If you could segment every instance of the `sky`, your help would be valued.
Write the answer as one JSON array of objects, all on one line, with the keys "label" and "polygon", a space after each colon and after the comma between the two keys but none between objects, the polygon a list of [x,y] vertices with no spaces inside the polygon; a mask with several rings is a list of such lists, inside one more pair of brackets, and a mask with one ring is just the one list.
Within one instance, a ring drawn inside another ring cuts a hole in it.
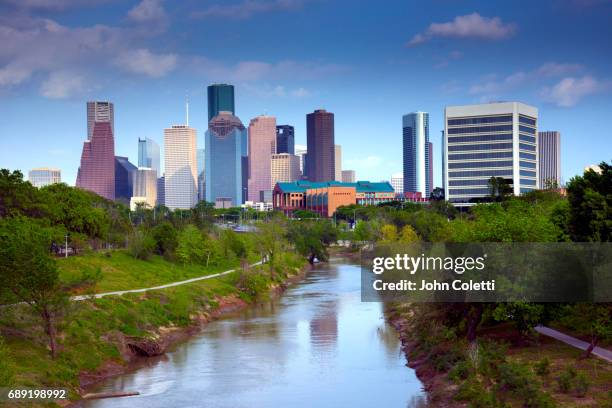
[{"label": "sky", "polygon": [[297,144],[306,144],[306,114],[322,107],[335,114],[335,141],[342,146],[342,169],[355,169],[359,180],[387,180],[402,169],[402,115],[414,111],[430,112],[430,139],[434,145],[434,185],[441,185],[441,132],[445,106],[500,101],[521,101],[539,108],[539,130],[559,130],[562,136],[562,178],[567,181],[587,165],[612,160],[612,145],[609,118],[612,113],[612,0],[554,0],[505,2],[444,0],[419,1],[297,0],[0,0],[0,168],[27,170],[37,167],[60,167],[63,181],[74,186],[86,129],[86,100],[109,100],[115,104],[115,152],[137,163],[137,138],[150,137],[162,145],[164,128],[185,122],[185,99],[189,97],[190,125],[198,131],[198,147],[203,147],[207,115],[206,86],[217,81],[235,85],[237,115],[247,127],[250,120],[261,113],[276,116],[278,124],[295,125]]}]

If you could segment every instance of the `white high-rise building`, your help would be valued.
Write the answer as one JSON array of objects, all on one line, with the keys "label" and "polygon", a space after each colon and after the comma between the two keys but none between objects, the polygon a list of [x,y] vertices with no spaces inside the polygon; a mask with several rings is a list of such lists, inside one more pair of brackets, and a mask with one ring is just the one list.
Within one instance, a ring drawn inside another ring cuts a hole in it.
[{"label": "white high-rise building", "polygon": [[334,161],[335,169],[335,180],[338,181],[342,181],[342,159],[341,146],[339,145],[335,145],[335,151],[334,149],[335,157],[335,163]]},{"label": "white high-rise building", "polygon": [[445,108],[444,151],[444,187],[447,199],[459,206],[471,205],[487,199],[491,194],[489,183],[490,177],[500,177],[506,180],[515,196],[539,188],[537,127],[538,115],[538,108],[517,102],[499,102],[494,103],[460,106],[449,106]]},{"label": "white high-rise building", "polygon": [[132,211],[134,211],[138,203],[144,203],[149,208],[154,208],[157,201],[157,185],[158,181],[157,174],[157,169],[145,167],[140,167],[134,172],[133,193],[130,202],[130,207]]},{"label": "white high-rise building", "polygon": [[42,168],[36,168],[29,171],[29,182],[35,187],[43,187],[48,185],[57,183],[61,183],[61,170],[56,168],[49,168],[46,167]]},{"label": "white high-rise building", "polygon": [[300,171],[303,175],[304,171],[304,163],[305,157],[307,153],[307,146],[303,145],[297,145],[296,143],[295,148],[295,155],[299,157],[300,159]]},{"label": "white high-rise building", "polygon": [[407,114],[402,117],[403,135],[403,177],[404,181],[403,192],[409,192],[420,193],[427,198],[432,190],[433,181],[432,162],[432,146],[429,140],[429,113],[420,111]]},{"label": "white high-rise building", "polygon": [[394,173],[391,177],[391,178],[390,182],[396,194],[403,194],[404,190],[404,180],[403,173],[399,172],[398,173]]},{"label": "white high-rise building", "polygon": [[177,209],[186,209],[193,208],[197,202],[197,185],[196,130],[186,125],[174,125],[170,128],[164,129],[164,153],[165,172],[164,176],[165,202],[165,206],[172,210]]},{"label": "white high-rise building", "polygon": [[300,163],[300,158],[296,155],[286,153],[272,154],[271,163],[271,190],[279,182],[293,182],[301,179],[301,172],[299,167]]}]

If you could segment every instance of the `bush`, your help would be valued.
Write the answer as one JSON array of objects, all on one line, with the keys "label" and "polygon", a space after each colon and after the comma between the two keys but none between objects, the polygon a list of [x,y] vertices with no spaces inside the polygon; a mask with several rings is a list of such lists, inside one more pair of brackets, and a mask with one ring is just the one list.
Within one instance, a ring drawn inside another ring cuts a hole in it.
[{"label": "bush", "polygon": [[155,246],[155,241],[149,234],[141,230],[137,230],[131,237],[129,241],[129,252],[134,258],[144,260],[148,260],[152,256]]},{"label": "bush", "polygon": [[573,381],[577,374],[577,373],[574,367],[568,366],[561,374],[558,379],[559,390],[563,393],[567,393],[571,390]]},{"label": "bush", "polygon": [[155,241],[156,245],[156,252],[160,255],[168,256],[173,253],[176,249],[178,245],[178,234],[176,230],[172,224],[166,221],[156,226],[152,229],[152,235]]},{"label": "bush", "polygon": [[574,389],[576,396],[581,397],[585,397],[587,393],[590,384],[585,374],[583,373],[578,373],[574,379]]},{"label": "bush", "polygon": [[500,365],[500,381],[501,385],[519,393],[523,390],[528,389],[534,382],[533,376],[528,367],[519,363],[511,362]]},{"label": "bush", "polygon": [[204,247],[204,240],[201,232],[193,225],[188,225],[180,232],[178,239],[178,246],[176,252],[177,258],[183,263],[200,263],[204,261],[205,254]]},{"label": "bush", "polygon": [[449,371],[448,378],[452,381],[457,383],[468,378],[470,374],[470,365],[465,361],[460,361]]},{"label": "bush", "polygon": [[247,295],[252,298],[256,298],[265,293],[267,293],[268,287],[268,280],[261,271],[256,270],[248,271],[243,270],[240,275],[238,279],[238,287]]},{"label": "bush", "polygon": [[535,363],[534,367],[536,374],[543,377],[547,376],[550,372],[550,360],[546,357],[542,359]]}]

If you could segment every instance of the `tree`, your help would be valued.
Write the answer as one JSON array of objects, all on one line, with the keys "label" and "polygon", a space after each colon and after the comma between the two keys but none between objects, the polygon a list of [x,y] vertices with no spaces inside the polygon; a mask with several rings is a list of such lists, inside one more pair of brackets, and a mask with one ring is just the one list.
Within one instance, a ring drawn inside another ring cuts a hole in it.
[{"label": "tree", "polygon": [[489,192],[491,198],[495,201],[503,201],[512,194],[512,188],[510,184],[509,180],[505,179],[501,177],[491,177],[488,182]]},{"label": "tree", "polygon": [[417,234],[414,230],[410,225],[405,225],[401,230],[399,240],[403,243],[411,243],[419,241],[419,238]]},{"label": "tree", "polygon": [[570,208],[569,215],[569,229],[572,240],[582,242],[612,242],[612,166],[603,161],[600,166],[602,172],[598,173],[592,170],[586,171],[583,176],[577,176],[571,179],[567,186],[568,199]]},{"label": "tree", "polygon": [[590,337],[590,342],[589,346],[585,351],[582,358],[588,358],[593,350],[600,341],[607,341],[612,340],[612,304],[578,303],[571,305],[566,305],[563,312],[561,319],[562,324],[579,333]]},{"label": "tree", "polygon": [[288,234],[289,241],[294,245],[296,251],[307,258],[310,264],[313,264],[316,258],[320,261],[327,261],[328,257],[327,248],[329,245],[337,240],[337,230],[329,221],[325,220],[319,221],[303,221],[290,223]]},{"label": "tree", "polygon": [[138,229],[131,236],[129,242],[129,250],[132,256],[137,259],[146,260],[150,258],[154,251],[156,246],[156,242],[149,231],[142,229]]},{"label": "tree", "polygon": [[397,227],[395,225],[391,224],[386,224],[381,227],[381,240],[384,242],[392,242],[397,241],[398,237]]},{"label": "tree", "polygon": [[173,254],[176,249],[178,245],[178,235],[177,231],[171,223],[167,221],[165,221],[152,228],[151,234],[155,242],[155,251],[160,255],[167,256]]},{"label": "tree", "polygon": [[178,259],[185,264],[188,263],[199,263],[204,261],[205,252],[204,251],[205,243],[201,232],[194,226],[190,224],[185,227],[180,233],[178,237],[178,246],[176,250],[176,254]]},{"label": "tree", "polygon": [[276,217],[267,222],[258,222],[256,225],[257,231],[256,246],[264,261],[266,258],[273,268],[275,264],[275,256],[287,246],[286,235],[287,228],[285,220],[284,220],[279,217]]},{"label": "tree", "polygon": [[57,324],[68,303],[67,293],[61,288],[58,270],[54,259],[49,256],[50,239],[47,233],[32,221],[21,217],[4,220],[0,222],[0,274],[3,278],[3,287],[11,293],[17,301],[24,302],[40,318],[49,341],[49,346],[52,358],[57,357]]},{"label": "tree", "polygon": [[430,194],[430,201],[443,201],[445,197],[445,192],[443,188],[437,187],[435,188],[434,188]]}]

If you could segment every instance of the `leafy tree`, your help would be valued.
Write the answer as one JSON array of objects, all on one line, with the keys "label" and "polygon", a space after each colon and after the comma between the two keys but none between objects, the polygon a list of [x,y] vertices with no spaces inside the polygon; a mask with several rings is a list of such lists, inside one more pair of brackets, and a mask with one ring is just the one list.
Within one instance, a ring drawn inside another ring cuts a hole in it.
[{"label": "leafy tree", "polygon": [[279,217],[277,217],[267,222],[259,222],[256,224],[257,232],[256,246],[263,259],[269,261],[271,267],[275,267],[275,258],[277,254],[287,247],[286,232],[287,229],[285,220]]},{"label": "leafy tree", "polygon": [[320,218],[319,214],[313,211],[309,210],[297,210],[293,212],[293,218],[304,219]]},{"label": "leafy tree", "polygon": [[563,315],[560,320],[562,324],[582,334],[590,337],[590,344],[583,356],[585,358],[589,357],[594,348],[602,341],[608,341],[612,340],[612,304],[580,303],[576,304],[568,305],[564,306]]},{"label": "leafy tree", "polygon": [[590,170],[585,172],[583,176],[577,176],[571,179],[567,186],[567,190],[570,209],[569,213],[569,230],[573,241],[584,242],[612,242],[612,166],[603,161],[600,165],[601,173]]},{"label": "leafy tree", "polygon": [[237,233],[232,230],[226,229],[221,232],[220,237],[221,245],[223,249],[224,255],[227,257],[232,254],[236,256],[241,259],[247,257],[247,248],[243,240],[239,237]]},{"label": "leafy tree", "polygon": [[443,188],[437,187],[431,191],[429,199],[433,202],[434,201],[443,201],[445,197],[445,192]]},{"label": "leafy tree", "polygon": [[52,358],[57,357],[57,325],[62,313],[66,310],[68,299],[66,292],[61,288],[58,271],[55,261],[49,255],[50,240],[48,234],[32,221],[21,217],[0,221],[0,274],[3,278],[3,288],[11,292],[15,299],[28,305],[35,314],[40,318],[49,341],[49,346]]},{"label": "leafy tree", "polygon": [[194,225],[188,225],[179,233],[178,240],[178,246],[176,250],[177,259],[184,263],[199,263],[204,261],[205,257],[205,246],[204,239],[201,232]]},{"label": "leafy tree", "polygon": [[495,201],[503,201],[509,197],[512,193],[512,188],[509,181],[501,177],[491,177],[488,182],[489,192],[490,197]]},{"label": "leafy tree", "polygon": [[43,202],[41,201],[39,191],[28,182],[23,180],[23,174],[18,170],[11,172],[7,169],[0,169],[0,217],[5,217],[15,215],[23,215],[33,217],[39,217],[47,214],[47,209]]},{"label": "leafy tree", "polygon": [[419,241],[419,238],[417,234],[414,230],[410,225],[405,225],[401,230],[399,238],[400,242],[405,243],[411,243]]},{"label": "leafy tree", "polygon": [[165,221],[152,228],[151,234],[155,242],[155,252],[161,255],[167,256],[173,254],[176,249],[178,245],[178,235],[177,231],[171,223],[167,221]]},{"label": "leafy tree", "polygon": [[325,262],[328,258],[327,247],[337,240],[337,231],[329,221],[325,220],[319,221],[306,221],[294,222],[290,224],[288,235],[289,240],[294,244],[296,251],[307,258],[310,264],[314,263],[315,259]]},{"label": "leafy tree", "polygon": [[398,233],[397,228],[395,225],[391,224],[386,224],[381,227],[381,240],[384,242],[392,242],[397,241],[398,237]]}]

